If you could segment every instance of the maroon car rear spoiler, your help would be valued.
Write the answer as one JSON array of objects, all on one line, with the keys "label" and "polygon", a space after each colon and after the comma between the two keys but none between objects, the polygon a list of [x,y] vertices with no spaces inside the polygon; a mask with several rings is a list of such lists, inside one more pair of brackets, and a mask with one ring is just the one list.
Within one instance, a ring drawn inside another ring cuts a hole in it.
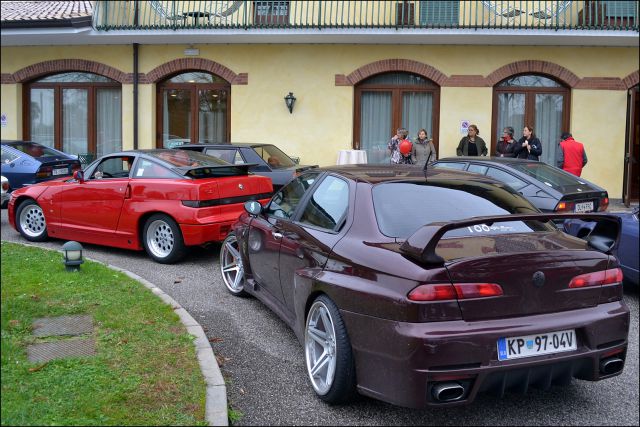
[{"label": "maroon car rear spoiler", "polygon": [[399,248],[402,253],[422,263],[431,264],[444,264],[444,259],[435,253],[437,245],[445,233],[452,230],[480,224],[485,224],[489,226],[497,222],[522,221],[541,221],[575,219],[593,221],[597,222],[588,240],[589,245],[598,250],[608,254],[617,244],[619,237],[621,225],[621,219],[613,215],[593,213],[592,214],[572,213],[566,214],[541,213],[537,214],[517,214],[494,216],[485,216],[456,221],[431,223],[423,226],[410,236]]}]

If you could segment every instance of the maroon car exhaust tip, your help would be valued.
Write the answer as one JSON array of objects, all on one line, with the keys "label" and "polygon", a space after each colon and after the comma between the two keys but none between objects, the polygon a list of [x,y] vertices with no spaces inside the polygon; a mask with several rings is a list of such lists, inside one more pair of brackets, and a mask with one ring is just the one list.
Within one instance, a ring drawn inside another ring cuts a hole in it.
[{"label": "maroon car exhaust tip", "polygon": [[432,395],[435,400],[442,403],[455,401],[459,400],[463,397],[465,393],[465,389],[460,383],[456,382],[441,382],[433,385],[432,390]]},{"label": "maroon car exhaust tip", "polygon": [[600,361],[600,373],[604,375],[609,375],[613,374],[618,373],[623,370],[624,362],[621,358],[617,357],[609,357]]}]

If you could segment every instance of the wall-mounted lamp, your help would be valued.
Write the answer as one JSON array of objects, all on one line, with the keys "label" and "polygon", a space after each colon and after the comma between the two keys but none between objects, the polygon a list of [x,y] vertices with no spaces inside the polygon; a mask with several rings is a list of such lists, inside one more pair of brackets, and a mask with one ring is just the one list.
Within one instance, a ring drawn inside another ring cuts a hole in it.
[{"label": "wall-mounted lamp", "polygon": [[80,265],[84,262],[82,258],[82,252],[83,248],[81,244],[75,241],[69,241],[62,245],[62,249],[64,252],[64,263],[67,271],[77,271],[80,269]]},{"label": "wall-mounted lamp", "polygon": [[284,97],[284,98],[286,105],[290,112],[291,114],[296,100],[296,98],[291,91],[287,96]]}]

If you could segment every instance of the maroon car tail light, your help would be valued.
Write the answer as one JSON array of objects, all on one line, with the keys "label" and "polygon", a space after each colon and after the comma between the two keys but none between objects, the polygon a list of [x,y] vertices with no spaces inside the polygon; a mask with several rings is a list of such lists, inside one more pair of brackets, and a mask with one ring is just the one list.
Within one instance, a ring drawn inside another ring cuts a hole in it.
[{"label": "maroon car tail light", "polygon": [[594,272],[576,276],[569,282],[569,288],[579,288],[595,286],[610,285],[622,283],[623,278],[623,274],[620,268],[617,268]]},{"label": "maroon car tail light", "polygon": [[458,299],[465,299],[478,298],[493,297],[503,295],[503,290],[500,285],[493,283],[457,283],[453,285],[456,291]]},{"label": "maroon car tail light", "polygon": [[454,300],[456,299],[457,295],[455,288],[449,284],[421,284],[408,293],[408,299],[412,301],[431,301]]},{"label": "maroon car tail light", "polygon": [[608,197],[604,197],[600,199],[598,211],[606,211],[608,207],[609,203],[609,199]]},{"label": "maroon car tail light", "polygon": [[47,178],[53,175],[53,170],[52,166],[41,166],[36,173],[36,177],[39,178]]},{"label": "maroon car tail light", "polygon": [[408,295],[408,299],[412,301],[435,301],[464,299],[493,297],[502,295],[503,291],[500,285],[492,283],[457,283],[452,285],[448,284],[422,284],[413,289]]},{"label": "maroon car tail light", "polygon": [[5,192],[9,191],[10,188],[9,183],[7,180],[6,182],[2,182],[2,190],[6,191]]}]

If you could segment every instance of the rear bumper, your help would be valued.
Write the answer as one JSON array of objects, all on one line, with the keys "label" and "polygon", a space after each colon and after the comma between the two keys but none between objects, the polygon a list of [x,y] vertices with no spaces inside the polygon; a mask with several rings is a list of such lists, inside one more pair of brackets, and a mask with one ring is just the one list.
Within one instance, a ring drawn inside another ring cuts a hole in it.
[{"label": "rear bumper", "polygon": [[231,229],[231,225],[237,220],[233,220],[224,222],[200,225],[180,224],[181,231],[183,236],[184,242],[186,246],[190,246],[199,245],[211,242],[219,242],[224,240]]},{"label": "rear bumper", "polygon": [[[407,323],[391,321],[344,311],[342,313],[350,337],[355,359],[359,391],[363,394],[401,406],[420,408],[427,406],[452,406],[472,403],[478,392],[494,392],[501,395],[506,391],[525,391],[530,387],[548,388],[551,384],[563,384],[574,378],[595,381],[614,376],[621,372],[605,375],[600,373],[600,361],[613,355],[625,360],[630,316],[625,303],[618,301],[586,309],[550,314],[476,322],[454,321],[422,323]],[[575,328],[578,347],[575,351],[498,362],[497,353],[497,340],[502,337],[520,336]],[[432,390],[435,384],[454,380],[466,387],[462,397],[456,401],[441,403],[432,398]],[[375,337],[369,331],[376,331]]]}]

